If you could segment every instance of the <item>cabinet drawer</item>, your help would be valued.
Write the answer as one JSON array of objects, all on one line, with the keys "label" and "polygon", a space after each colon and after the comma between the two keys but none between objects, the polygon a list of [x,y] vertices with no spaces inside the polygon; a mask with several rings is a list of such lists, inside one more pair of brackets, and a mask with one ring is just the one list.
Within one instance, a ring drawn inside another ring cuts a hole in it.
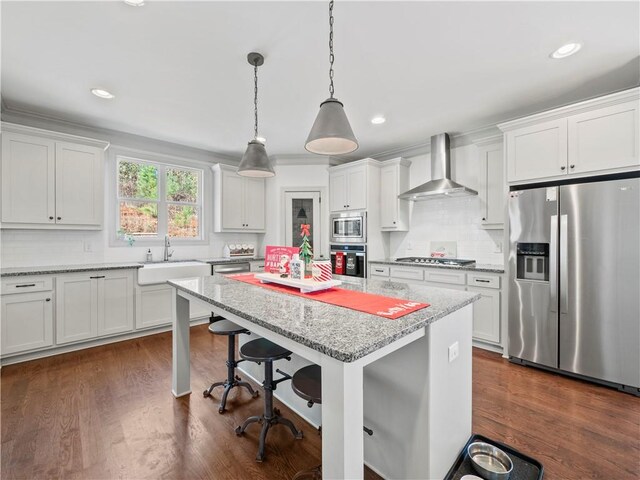
[{"label": "cabinet drawer", "polygon": [[47,291],[51,291],[53,287],[52,277],[46,277],[38,276],[36,277],[13,277],[2,280],[0,293],[3,295],[10,294]]},{"label": "cabinet drawer", "polygon": [[371,276],[374,276],[389,277],[389,266],[379,265],[372,265],[371,268]]},{"label": "cabinet drawer", "polygon": [[424,280],[424,271],[419,268],[412,268],[390,267],[390,276],[394,278],[404,279],[411,280],[416,280],[420,281]]},{"label": "cabinet drawer", "polygon": [[467,284],[471,286],[499,289],[500,287],[500,277],[496,276],[477,274],[469,274],[467,278]]},{"label": "cabinet drawer", "polygon": [[435,282],[453,284],[464,285],[466,282],[466,274],[458,272],[432,271],[425,271],[425,280],[431,282]]}]

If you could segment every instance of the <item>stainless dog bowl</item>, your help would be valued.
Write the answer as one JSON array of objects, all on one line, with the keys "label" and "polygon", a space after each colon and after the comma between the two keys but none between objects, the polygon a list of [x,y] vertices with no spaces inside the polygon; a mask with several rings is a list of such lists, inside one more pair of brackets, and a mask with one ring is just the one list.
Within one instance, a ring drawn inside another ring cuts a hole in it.
[{"label": "stainless dog bowl", "polygon": [[470,444],[467,451],[474,469],[480,476],[487,480],[507,480],[513,469],[513,464],[508,455],[498,448],[487,443],[481,442],[475,442]]}]

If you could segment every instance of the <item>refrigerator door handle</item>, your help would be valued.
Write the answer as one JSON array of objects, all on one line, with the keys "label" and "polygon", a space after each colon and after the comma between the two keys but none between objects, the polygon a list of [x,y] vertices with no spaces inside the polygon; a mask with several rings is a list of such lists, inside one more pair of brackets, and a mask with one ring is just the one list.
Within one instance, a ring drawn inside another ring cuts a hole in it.
[{"label": "refrigerator door handle", "polygon": [[557,298],[558,287],[557,274],[558,274],[557,251],[558,223],[557,215],[552,215],[550,218],[550,240],[549,263],[549,277],[550,299],[550,311],[557,312],[558,296]]},{"label": "refrigerator door handle", "polygon": [[569,266],[568,263],[568,215],[565,214],[560,216],[560,255],[559,253],[560,261],[560,313],[568,313],[569,306],[568,291]]}]

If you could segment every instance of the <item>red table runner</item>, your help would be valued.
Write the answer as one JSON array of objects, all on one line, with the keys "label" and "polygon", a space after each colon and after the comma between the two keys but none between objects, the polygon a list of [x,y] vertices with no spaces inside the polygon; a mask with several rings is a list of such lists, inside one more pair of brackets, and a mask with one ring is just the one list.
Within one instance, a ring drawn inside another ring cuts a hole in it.
[{"label": "red table runner", "polygon": [[389,297],[334,287],[326,290],[308,293],[302,293],[294,288],[272,283],[263,283],[252,274],[238,274],[236,275],[227,275],[228,278],[269,289],[292,295],[299,296],[358,311],[391,319],[397,319],[403,316],[429,306],[430,304]]}]

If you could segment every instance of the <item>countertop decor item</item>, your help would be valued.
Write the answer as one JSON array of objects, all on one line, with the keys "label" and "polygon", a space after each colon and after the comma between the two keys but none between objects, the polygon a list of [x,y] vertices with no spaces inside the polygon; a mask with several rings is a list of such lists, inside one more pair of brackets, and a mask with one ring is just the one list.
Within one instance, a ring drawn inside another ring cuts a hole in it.
[{"label": "countertop decor item", "polygon": [[329,57],[330,63],[329,76],[330,82],[329,89],[330,97],[320,104],[320,109],[305,144],[305,149],[310,152],[323,155],[337,155],[350,153],[358,149],[358,142],[354,134],[343,107],[343,103],[334,97],[334,73],[333,66],[335,58],[333,48],[333,30],[334,18],[333,14],[334,0],[329,2]]},{"label": "countertop decor item", "polygon": [[308,278],[312,277],[312,270],[311,263],[313,258],[313,254],[311,245],[309,241],[310,233],[310,224],[302,224],[301,229],[302,243],[300,247],[300,257],[304,263],[304,278]]},{"label": "countertop decor item", "polygon": [[273,273],[262,273],[254,275],[263,284],[273,283],[297,289],[302,293],[316,292],[329,289],[342,284],[341,280],[316,281],[312,279],[301,279],[290,277],[281,277],[280,275]]},{"label": "countertop decor item", "polygon": [[239,165],[238,174],[242,176],[253,177],[271,177],[276,174],[270,162],[263,142],[258,139],[258,79],[257,75],[258,67],[264,64],[264,57],[260,53],[252,52],[247,55],[248,62],[254,66],[254,137],[249,143]]}]

